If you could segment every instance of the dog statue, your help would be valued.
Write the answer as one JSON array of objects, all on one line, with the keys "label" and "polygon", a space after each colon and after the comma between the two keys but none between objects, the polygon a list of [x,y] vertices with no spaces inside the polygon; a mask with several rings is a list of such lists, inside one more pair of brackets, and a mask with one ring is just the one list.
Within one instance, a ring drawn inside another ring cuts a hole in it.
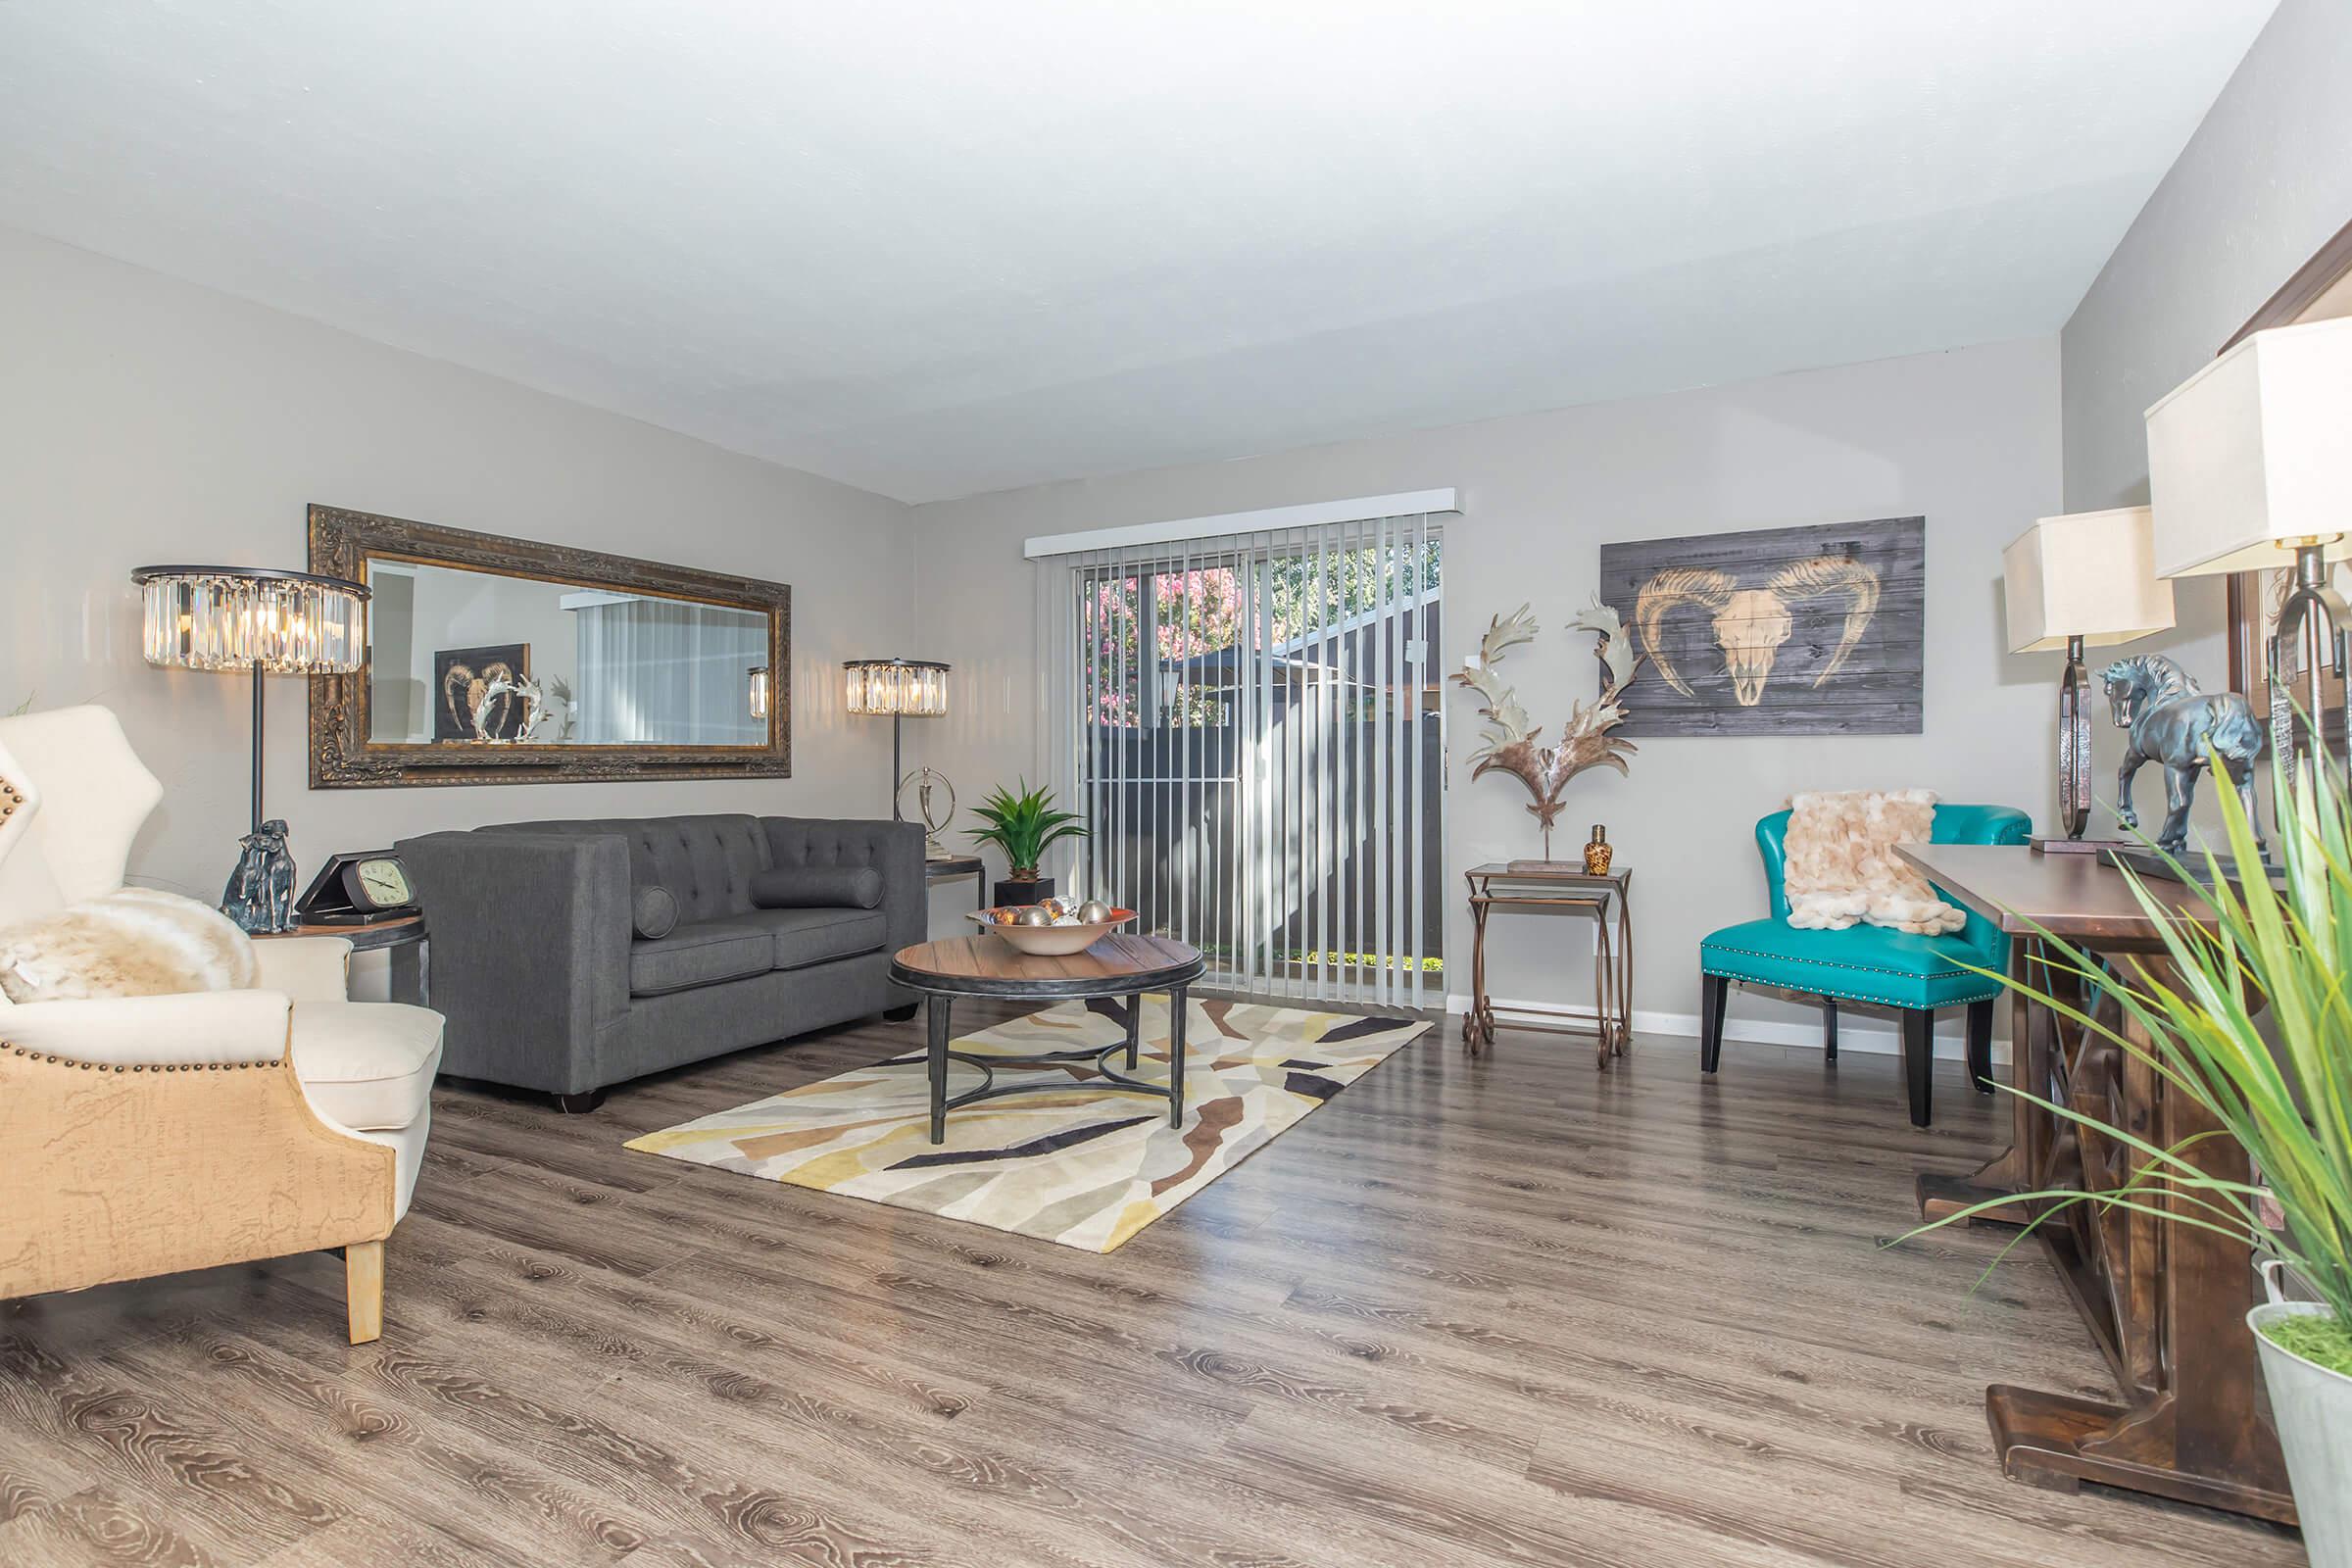
[{"label": "dog statue", "polygon": [[242,838],[243,853],[226,885],[220,905],[222,912],[247,933],[270,934],[292,930],[295,866],[287,846],[287,823],[282,819],[270,819]]}]

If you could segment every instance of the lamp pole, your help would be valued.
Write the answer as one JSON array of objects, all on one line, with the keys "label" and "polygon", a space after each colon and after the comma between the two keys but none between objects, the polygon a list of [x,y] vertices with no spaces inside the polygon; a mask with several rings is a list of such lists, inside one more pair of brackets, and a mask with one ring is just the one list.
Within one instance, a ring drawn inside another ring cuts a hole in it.
[{"label": "lamp pole", "polygon": [[265,680],[267,672],[258,661],[252,666],[252,715],[251,828],[258,833],[265,819],[264,771]]},{"label": "lamp pole", "polygon": [[[2271,687],[2271,741],[2274,764],[2297,769],[2312,757],[2327,757],[2324,714],[2325,673],[2343,681],[2347,665],[2344,632],[2336,620],[2337,603],[2328,586],[2325,549],[2333,539],[2305,538],[2296,540],[2295,586],[2283,604],[2266,650],[2266,671]],[[2299,704],[2280,683],[2283,650],[2299,646],[2299,666],[2307,688]]]}]

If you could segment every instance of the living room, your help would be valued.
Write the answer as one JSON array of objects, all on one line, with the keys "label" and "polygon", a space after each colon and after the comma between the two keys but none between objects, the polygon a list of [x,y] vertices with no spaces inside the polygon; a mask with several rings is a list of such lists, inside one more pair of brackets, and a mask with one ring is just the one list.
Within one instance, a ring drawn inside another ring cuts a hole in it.
[{"label": "living room", "polygon": [[2334,986],[2352,939],[2336,556],[2352,486],[2352,11],[2337,0],[1515,8],[654,8],[11,0],[0,25],[0,1562],[1808,1563],[2352,1563],[2352,1022]]}]

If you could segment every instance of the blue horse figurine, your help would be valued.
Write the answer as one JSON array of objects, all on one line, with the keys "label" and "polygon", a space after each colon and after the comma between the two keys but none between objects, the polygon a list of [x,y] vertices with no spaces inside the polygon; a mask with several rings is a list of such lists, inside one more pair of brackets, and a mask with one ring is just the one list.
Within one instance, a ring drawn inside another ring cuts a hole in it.
[{"label": "blue horse figurine", "polygon": [[2253,763],[2264,748],[2264,735],[2243,696],[2233,693],[2208,695],[2171,660],[2154,654],[2118,660],[2101,672],[2116,725],[2129,731],[2129,745],[2119,773],[2119,823],[2128,830],[2139,824],[2132,797],[2133,776],[2144,762],[2155,760],[2164,765],[2168,811],[2156,843],[2175,856],[2185,852],[2187,824],[2198,774],[2218,761],[2235,787],[2260,845],[2261,829],[2253,787]]}]

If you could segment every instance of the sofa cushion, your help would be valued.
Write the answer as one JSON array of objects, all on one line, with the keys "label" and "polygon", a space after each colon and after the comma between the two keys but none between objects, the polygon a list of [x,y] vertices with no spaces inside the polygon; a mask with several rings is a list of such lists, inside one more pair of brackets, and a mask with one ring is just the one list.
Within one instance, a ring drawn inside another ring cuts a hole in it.
[{"label": "sofa cushion", "polygon": [[779,866],[756,873],[751,882],[751,895],[755,906],[761,909],[829,907],[874,909],[882,903],[883,885],[880,873],[870,865],[802,866]]},{"label": "sofa cushion", "polygon": [[415,1124],[425,1111],[441,1049],[442,1016],[424,1008],[393,1003],[304,1002],[291,1007],[291,1052],[296,1074],[312,1105],[324,1117],[357,1132],[396,1132]]},{"label": "sofa cushion", "polygon": [[675,898],[681,921],[690,923],[725,917],[751,909],[750,881],[753,874],[772,864],[767,833],[757,818],[737,813],[638,818],[536,821],[495,825],[485,830],[538,834],[590,833],[621,837],[629,849],[632,887],[662,886]]},{"label": "sofa cushion", "polygon": [[1796,991],[1909,1008],[1936,1008],[1987,999],[2001,993],[2001,984],[1961,966],[1963,962],[1998,970],[2001,955],[1981,950],[1960,936],[1933,937],[1873,927],[1858,927],[1838,931],[1797,928],[1779,918],[1764,918],[1717,930],[1701,941],[1701,972]]},{"label": "sofa cushion", "polygon": [[759,925],[771,934],[774,968],[793,969],[883,950],[888,944],[888,921],[882,911],[849,907],[788,908],[759,910],[730,923]]},{"label": "sofa cushion", "polygon": [[631,945],[629,967],[630,994],[649,997],[764,973],[775,965],[775,942],[769,930],[741,919],[701,921],[680,925],[665,938],[638,940]]}]

